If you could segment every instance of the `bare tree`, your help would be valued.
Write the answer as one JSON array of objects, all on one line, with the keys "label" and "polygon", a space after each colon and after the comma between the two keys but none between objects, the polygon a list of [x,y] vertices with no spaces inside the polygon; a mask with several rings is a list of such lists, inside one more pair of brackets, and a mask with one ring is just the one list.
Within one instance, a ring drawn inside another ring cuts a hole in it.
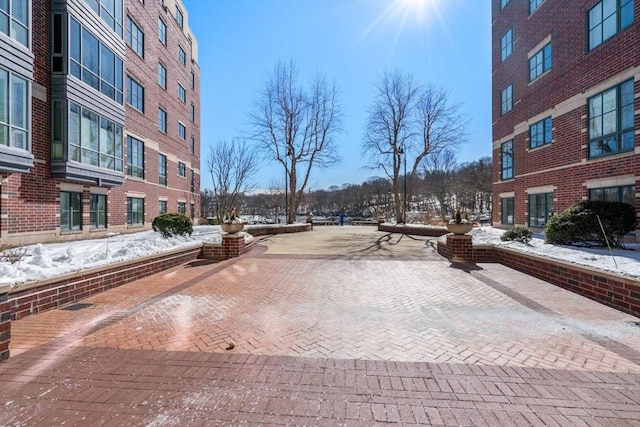
[{"label": "bare tree", "polygon": [[304,195],[312,171],[316,167],[323,168],[335,164],[339,159],[337,155],[334,138],[341,131],[342,119],[342,112],[335,83],[329,83],[321,74],[316,74],[308,90],[299,84],[297,66],[292,62],[287,65],[278,62],[273,72],[266,80],[264,89],[251,116],[251,120],[255,133],[255,139],[259,141],[266,157],[281,164],[285,172],[288,196],[287,207],[287,223],[295,222],[295,215]]},{"label": "bare tree", "polygon": [[226,140],[220,140],[215,146],[211,146],[206,164],[214,186],[213,190],[216,207],[216,216],[220,223],[235,205],[240,194],[252,188],[251,178],[257,170],[258,162],[254,152],[246,147],[246,142],[235,139],[230,142]]},{"label": "bare tree", "polygon": [[441,218],[444,219],[447,213],[453,213],[453,196],[455,191],[456,157],[455,153],[450,150],[444,150],[438,153],[434,153],[426,157],[423,163],[425,186],[428,194],[436,199],[439,205]]},{"label": "bare tree", "polygon": [[[370,111],[366,126],[363,150],[372,160],[372,168],[382,169],[392,182],[394,196],[396,217],[399,222],[405,222],[405,205],[411,193],[420,167],[427,157],[432,154],[436,155],[445,151],[450,150],[466,141],[465,127],[467,123],[460,113],[460,106],[449,103],[447,91],[431,86],[424,87],[415,80],[411,74],[396,70],[392,73],[385,71],[376,87],[377,93]],[[408,162],[409,170],[402,173],[407,181],[404,197],[405,202],[401,204],[400,187],[401,165],[405,168]]]}]

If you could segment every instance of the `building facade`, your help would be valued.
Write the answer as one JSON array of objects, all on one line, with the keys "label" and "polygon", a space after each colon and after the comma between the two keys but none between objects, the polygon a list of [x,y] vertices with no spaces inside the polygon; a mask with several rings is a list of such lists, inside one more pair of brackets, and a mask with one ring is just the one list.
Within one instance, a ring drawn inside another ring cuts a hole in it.
[{"label": "building facade", "polygon": [[8,245],[102,237],[110,233],[128,233],[150,228],[152,219],[161,212],[182,212],[193,218],[199,217],[200,113],[200,75],[197,58],[197,42],[188,25],[187,11],[179,0],[10,0],[0,3],[0,243]]},{"label": "building facade", "polygon": [[640,7],[635,0],[492,0],[492,85],[494,206],[493,211],[493,225],[500,227],[526,226],[533,228],[544,228],[551,215],[583,200],[607,200],[628,202],[640,212],[639,180],[640,171]]}]

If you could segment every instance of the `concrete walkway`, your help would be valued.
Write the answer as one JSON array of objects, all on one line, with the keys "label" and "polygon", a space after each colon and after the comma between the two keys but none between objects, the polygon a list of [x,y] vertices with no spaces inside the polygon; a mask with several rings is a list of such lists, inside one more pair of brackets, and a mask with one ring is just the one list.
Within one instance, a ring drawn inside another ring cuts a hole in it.
[{"label": "concrete walkway", "polygon": [[435,253],[435,239],[377,232],[374,227],[317,227],[313,232],[262,237],[249,255],[220,263],[199,260],[92,297],[76,310],[59,309],[13,322],[10,360],[0,364],[0,425],[322,425],[368,425],[386,423],[444,425],[640,425],[640,327],[637,319],[496,264],[483,264],[473,268],[452,265]]}]

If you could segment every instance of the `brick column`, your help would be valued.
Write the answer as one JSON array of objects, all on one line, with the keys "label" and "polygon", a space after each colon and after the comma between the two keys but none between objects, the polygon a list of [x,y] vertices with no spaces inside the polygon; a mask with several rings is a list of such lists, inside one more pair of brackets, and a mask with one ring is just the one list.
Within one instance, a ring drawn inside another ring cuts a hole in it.
[{"label": "brick column", "polygon": [[10,285],[0,285],[0,361],[8,359],[10,353],[9,348],[11,333],[11,313],[9,301],[9,293]]},{"label": "brick column", "polygon": [[473,255],[472,236],[466,235],[449,234],[446,236],[449,255],[451,260],[460,261],[473,261]]},{"label": "brick column", "polygon": [[244,245],[244,236],[237,233],[233,233],[231,234],[227,233],[222,235],[223,245],[223,253],[227,259],[232,258],[238,257],[241,253],[242,249]]}]

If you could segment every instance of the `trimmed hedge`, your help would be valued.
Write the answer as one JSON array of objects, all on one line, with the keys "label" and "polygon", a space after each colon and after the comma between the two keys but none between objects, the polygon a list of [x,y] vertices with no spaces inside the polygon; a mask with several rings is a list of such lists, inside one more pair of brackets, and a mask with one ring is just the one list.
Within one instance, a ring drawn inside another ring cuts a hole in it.
[{"label": "trimmed hedge", "polygon": [[[608,244],[614,247],[623,247],[622,239],[624,235],[634,230],[636,226],[636,213],[634,207],[626,203],[601,201],[587,201],[576,204],[557,215],[551,217],[547,224],[545,231],[547,243],[557,244],[595,246],[604,247]],[[604,227],[604,235],[602,230]]]},{"label": "trimmed hedge", "polygon": [[501,241],[518,241],[527,244],[532,240],[533,236],[533,232],[525,227],[516,227],[512,229],[505,232],[501,237]]},{"label": "trimmed hedge", "polygon": [[193,227],[190,219],[186,215],[178,213],[166,213],[155,217],[152,223],[153,230],[161,233],[162,237],[166,238],[178,235],[191,235],[193,231]]}]

